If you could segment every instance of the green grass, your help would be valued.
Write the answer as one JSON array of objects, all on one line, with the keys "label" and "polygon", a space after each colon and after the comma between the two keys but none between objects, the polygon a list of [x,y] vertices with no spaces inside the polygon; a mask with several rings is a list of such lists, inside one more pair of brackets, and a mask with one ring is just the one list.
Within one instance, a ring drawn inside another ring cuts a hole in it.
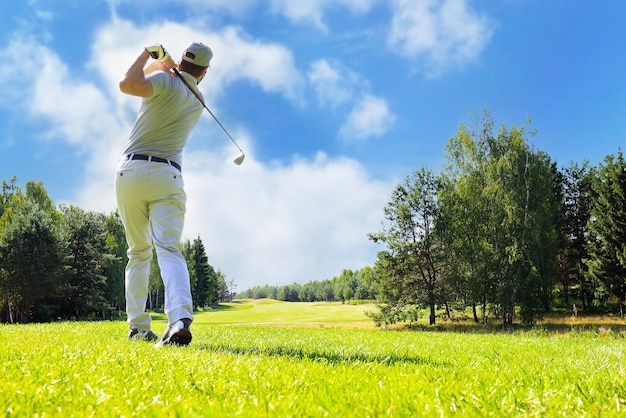
[{"label": "green grass", "polygon": [[374,328],[373,321],[364,315],[365,310],[375,310],[375,305],[353,305],[337,303],[318,302],[304,303],[294,303],[282,302],[270,299],[263,299],[259,300],[248,300],[222,304],[219,309],[213,311],[208,315],[201,315],[196,318],[196,324],[234,324],[263,325],[302,326],[359,327]]},{"label": "green grass", "polygon": [[[217,416],[283,417],[470,416],[625,416],[626,398],[625,340],[620,333],[577,332],[555,333],[544,331],[501,333],[405,332],[340,327],[340,323],[352,324],[353,313],[341,305],[259,304],[198,314],[193,326],[194,340],[189,347],[156,349],[149,343],[127,341],[125,322],[94,322],[18,325],[0,325],[0,364],[3,380],[0,389],[0,406],[5,416]],[[281,316],[289,326],[244,326],[246,311],[249,324],[276,323]],[[333,312],[330,318],[318,318],[310,311],[319,309]],[[163,332],[165,324],[161,319],[153,324],[156,332]],[[293,326],[299,321],[306,326]],[[337,324],[329,327],[318,324]]]}]

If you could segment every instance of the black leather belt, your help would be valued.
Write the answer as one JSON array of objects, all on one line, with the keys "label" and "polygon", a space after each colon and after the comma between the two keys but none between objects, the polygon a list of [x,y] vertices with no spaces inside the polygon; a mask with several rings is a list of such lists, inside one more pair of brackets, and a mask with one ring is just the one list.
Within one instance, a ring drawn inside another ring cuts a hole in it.
[{"label": "black leather belt", "polygon": [[127,160],[139,160],[156,162],[161,163],[165,163],[170,165],[182,172],[181,166],[177,163],[173,161],[167,159],[140,154],[129,154],[125,156]]}]

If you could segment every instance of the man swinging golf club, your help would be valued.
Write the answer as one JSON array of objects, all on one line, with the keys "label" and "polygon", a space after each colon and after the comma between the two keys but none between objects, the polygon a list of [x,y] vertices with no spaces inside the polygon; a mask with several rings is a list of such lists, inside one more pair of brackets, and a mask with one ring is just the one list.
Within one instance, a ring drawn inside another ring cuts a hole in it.
[{"label": "man swinging golf club", "polygon": [[[144,49],[129,68],[119,83],[120,90],[124,93],[143,98],[140,111],[131,132],[116,172],[115,189],[119,213],[124,226],[128,245],[128,262],[125,275],[125,293],[130,339],[158,340],[157,345],[188,345],[193,338],[189,329],[193,319],[193,310],[188,269],[180,247],[186,207],[186,198],[182,173],[182,151],[191,132],[202,114],[204,103],[196,86],[205,76],[213,54],[210,48],[200,43],[193,43],[184,51],[176,73],[170,72],[176,65],[162,45],[151,46]],[[151,318],[146,309],[153,245],[156,251],[165,291],[165,312],[168,318],[168,328],[160,339],[151,329]],[[146,67],[149,58],[155,59]]]}]

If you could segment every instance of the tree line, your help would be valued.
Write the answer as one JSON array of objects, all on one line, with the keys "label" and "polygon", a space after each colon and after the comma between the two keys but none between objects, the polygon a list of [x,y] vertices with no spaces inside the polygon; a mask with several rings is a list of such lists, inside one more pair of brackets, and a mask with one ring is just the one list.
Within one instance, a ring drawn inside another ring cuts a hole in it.
[{"label": "tree line", "polygon": [[304,284],[295,283],[281,286],[261,285],[237,293],[238,298],[262,299],[267,298],[291,302],[314,302],[318,301],[333,302],[370,301],[377,299],[375,272],[372,267],[367,266],[362,269],[354,271],[345,268],[340,275],[328,280],[321,280],[311,281]]},{"label": "tree line", "polygon": [[241,292],[244,297],[269,297],[291,301],[376,299],[379,311],[369,314],[375,322],[388,324],[418,319],[423,308],[427,308],[430,324],[436,324],[437,309],[442,307],[448,316],[453,309],[470,309],[475,322],[487,322],[489,317],[498,318],[506,325],[511,325],[516,317],[524,324],[533,324],[545,314],[557,308],[591,312],[617,307],[618,313],[623,316],[626,293],[626,165],[621,150],[615,155],[608,155],[596,168],[587,162],[572,162],[561,168],[544,152],[534,149],[526,136],[535,134],[530,120],[525,126],[501,127],[496,131],[494,122],[488,111],[478,117],[474,126],[461,125],[446,147],[446,165],[439,174],[422,166],[406,177],[403,182],[395,187],[386,206],[380,231],[368,234],[369,239],[383,246],[373,267],[356,272],[346,271],[331,280],[275,287],[260,286]]},{"label": "tree line", "polygon": [[[24,190],[16,185],[16,177],[9,181],[3,180],[0,201],[0,322],[25,323],[35,321],[111,318],[118,316],[125,309],[124,280],[127,245],[123,226],[117,212],[107,214],[86,211],[74,206],[55,206],[42,182],[27,181]],[[193,300],[196,307],[205,307],[231,298],[234,285],[210,265],[202,241],[199,237],[192,241],[188,240],[182,243],[183,252],[188,264],[191,280]],[[164,304],[163,285],[155,253],[152,262],[150,281],[149,309],[162,309]]]}]

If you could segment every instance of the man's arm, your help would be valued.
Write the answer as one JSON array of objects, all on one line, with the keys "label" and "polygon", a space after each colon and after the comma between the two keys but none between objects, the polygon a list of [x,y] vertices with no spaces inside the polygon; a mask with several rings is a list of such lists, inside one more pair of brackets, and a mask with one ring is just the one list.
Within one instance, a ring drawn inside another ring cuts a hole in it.
[{"label": "man's arm", "polygon": [[176,68],[177,66],[172,59],[168,57],[167,61],[163,62],[159,60],[156,60],[149,64],[144,70],[144,74],[148,75],[153,72],[159,70],[167,72],[172,76],[176,76],[171,70],[172,68]]},{"label": "man's arm", "polygon": [[149,97],[152,95],[153,91],[152,83],[145,77],[144,68],[150,56],[147,50],[144,49],[127,71],[119,83],[119,87],[122,92],[128,94],[141,97]]}]

